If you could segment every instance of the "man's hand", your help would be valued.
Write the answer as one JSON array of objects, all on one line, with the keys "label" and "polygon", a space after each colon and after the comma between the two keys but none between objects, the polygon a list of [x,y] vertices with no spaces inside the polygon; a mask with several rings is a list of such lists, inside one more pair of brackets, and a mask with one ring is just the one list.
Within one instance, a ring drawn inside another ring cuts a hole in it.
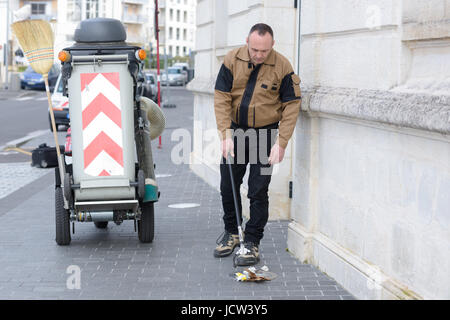
[{"label": "man's hand", "polygon": [[275,143],[271,149],[270,155],[268,160],[270,165],[276,164],[282,161],[284,157],[285,151],[285,149],[280,146],[276,143]]},{"label": "man's hand", "polygon": [[231,153],[231,156],[234,157],[234,146],[233,139],[230,138],[222,140],[222,155],[226,160],[227,158],[228,153]]}]

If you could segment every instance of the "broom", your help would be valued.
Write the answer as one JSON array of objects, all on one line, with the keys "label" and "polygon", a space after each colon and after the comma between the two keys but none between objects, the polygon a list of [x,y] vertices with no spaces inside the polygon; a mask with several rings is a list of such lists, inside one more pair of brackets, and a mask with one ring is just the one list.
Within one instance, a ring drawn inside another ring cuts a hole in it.
[{"label": "broom", "polygon": [[42,75],[45,82],[45,85],[50,112],[51,121],[58,159],[59,170],[61,181],[61,185],[63,186],[64,171],[58,139],[57,133],[48,80],[48,74],[53,65],[53,48],[54,36],[50,25],[47,21],[41,20],[23,20],[10,24],[13,32],[17,38],[22,50],[27,58],[29,63],[34,71]]}]

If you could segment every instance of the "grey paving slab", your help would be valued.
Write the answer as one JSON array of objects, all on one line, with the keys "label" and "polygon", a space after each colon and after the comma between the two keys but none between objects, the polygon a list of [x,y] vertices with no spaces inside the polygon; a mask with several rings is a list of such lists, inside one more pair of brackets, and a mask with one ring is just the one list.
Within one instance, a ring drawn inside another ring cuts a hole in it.
[{"label": "grey paving slab", "polygon": [[[192,94],[182,89],[171,89],[178,94],[170,101],[178,104],[176,109],[164,109],[167,119],[167,128],[162,136],[162,148],[158,150],[156,139],[153,148],[157,174],[171,174],[157,179],[161,193],[160,201],[155,205],[155,238],[152,244],[139,243],[132,221],[126,221],[118,226],[110,222],[106,230],[96,229],[93,223],[77,223],[70,247],[58,247],[54,240],[54,196],[53,173],[49,171],[27,186],[21,187],[20,192],[27,196],[19,197],[15,191],[2,200],[9,199],[18,202],[13,206],[3,206],[5,212],[1,213],[0,239],[0,299],[178,299],[207,300],[211,299],[230,300],[243,299],[268,300],[353,299],[351,295],[332,279],[313,266],[301,263],[286,251],[286,242],[288,221],[270,221],[267,226],[265,236],[261,243],[261,261],[259,266],[266,265],[279,276],[275,279],[264,283],[240,283],[232,279],[231,275],[234,271],[232,257],[217,259],[212,254],[216,240],[222,231],[222,212],[219,192],[191,172],[187,164],[175,165],[170,158],[171,149],[175,143],[170,140],[171,132],[177,128],[185,127],[192,133]],[[79,288],[69,289],[74,283],[73,273],[67,273],[72,265],[80,269]],[[170,203],[199,203],[198,207],[186,209],[169,208]]]},{"label": "grey paving slab", "polygon": [[31,166],[31,162],[21,162],[17,163],[0,163],[0,181],[2,182],[0,185],[0,199],[5,197],[17,190],[39,178],[48,173],[48,171],[36,168]]}]

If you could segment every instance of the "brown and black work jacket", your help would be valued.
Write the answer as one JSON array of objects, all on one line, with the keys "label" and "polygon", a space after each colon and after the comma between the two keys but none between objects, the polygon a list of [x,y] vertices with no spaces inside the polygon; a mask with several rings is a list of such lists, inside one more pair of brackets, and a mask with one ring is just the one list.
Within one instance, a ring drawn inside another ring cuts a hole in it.
[{"label": "brown and black work jacket", "polygon": [[232,121],[240,126],[258,128],[279,122],[279,135],[277,141],[280,146],[285,149],[294,130],[301,104],[300,79],[293,71],[291,64],[284,56],[272,49],[264,63],[255,66],[251,63],[247,45],[228,52],[218,74],[215,86],[214,104],[217,126],[223,139],[230,136],[228,130]]}]

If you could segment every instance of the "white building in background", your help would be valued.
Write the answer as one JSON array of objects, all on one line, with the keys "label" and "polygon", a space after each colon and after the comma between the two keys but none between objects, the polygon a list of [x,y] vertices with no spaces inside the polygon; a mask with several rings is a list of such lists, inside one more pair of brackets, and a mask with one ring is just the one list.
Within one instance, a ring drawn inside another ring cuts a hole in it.
[{"label": "white building in background", "polygon": [[[196,18],[196,0],[158,0],[159,18],[159,27],[160,33],[159,37],[160,43],[160,55],[166,54],[173,57],[178,56],[188,56],[194,50],[195,42]],[[151,22],[150,24],[151,32],[152,53],[156,54],[156,45],[154,25],[154,1],[150,0],[149,7]]]},{"label": "white building in background", "polygon": [[[215,159],[209,151],[219,144],[218,137],[212,140],[211,133],[216,129],[213,98],[215,80],[224,57],[229,50],[245,44],[245,39],[251,26],[263,21],[273,27],[275,38],[275,48],[289,59],[302,81],[302,107],[294,134],[287,148],[285,159],[275,170],[269,190],[270,219],[290,219],[287,247],[300,261],[316,265],[359,299],[450,299],[450,166],[450,6],[447,0],[367,0],[361,1],[339,0],[302,0],[296,9],[292,0],[199,0],[197,6],[197,27],[195,77],[187,86],[194,94],[194,131],[191,169],[218,189],[220,178],[219,170],[220,152]],[[246,178],[243,179],[242,200],[246,199]],[[243,203],[244,215],[249,205]]]},{"label": "white building in background", "polygon": [[148,2],[151,0],[57,0],[58,4],[57,17],[57,21],[54,27],[55,35],[55,50],[70,46],[73,42],[73,35],[76,27],[81,20],[100,17],[117,19],[122,21],[127,32],[127,42],[138,45],[144,46],[149,36],[148,31]]},{"label": "white building in background", "polygon": [[[27,4],[31,4],[31,19],[43,19],[49,21],[52,26],[55,36],[54,49],[55,47],[55,61],[59,51],[64,48],[73,44],[73,35],[76,28],[80,21],[86,19],[99,17],[112,18],[121,20],[124,25],[127,32],[127,42],[144,47],[149,41],[151,31],[149,27],[150,17],[153,13],[149,9],[148,4],[154,0],[29,0],[9,0],[10,24],[13,22],[13,12]],[[0,43],[2,47],[0,51],[1,61],[1,76],[4,77],[4,49],[6,41],[7,20],[6,17],[6,0],[0,3]],[[9,38],[12,43],[11,53],[18,49],[18,45],[9,29]]]},{"label": "white building in background", "polygon": [[[155,11],[154,0],[27,0],[9,0],[10,6],[10,23],[14,22],[12,12],[27,4],[31,5],[33,19],[44,19],[50,22],[55,34],[55,58],[60,50],[73,44],[73,35],[76,27],[81,20],[99,17],[114,18],[122,21],[127,31],[127,42],[141,46],[147,49],[152,48],[152,53],[156,55],[156,45],[154,25]],[[160,55],[164,54],[164,49],[168,56],[189,56],[194,49],[195,43],[196,17],[196,0],[159,0]],[[0,0],[0,59],[0,78],[4,77],[4,56],[6,40],[7,21],[6,16],[6,0]],[[17,42],[13,41],[10,53],[14,53],[18,46]],[[13,39],[11,32],[9,32],[9,40]]]},{"label": "white building in background", "polygon": [[[6,69],[5,67],[6,63],[6,51],[8,47],[7,45],[9,42],[9,47],[8,54],[10,63],[13,63],[14,59],[14,53],[15,49],[13,47],[11,30],[8,26],[8,19],[10,25],[13,21],[13,16],[12,12],[19,8],[19,0],[0,0],[0,86],[3,87],[5,81]],[[9,6],[9,19],[7,12],[8,4]]]}]

